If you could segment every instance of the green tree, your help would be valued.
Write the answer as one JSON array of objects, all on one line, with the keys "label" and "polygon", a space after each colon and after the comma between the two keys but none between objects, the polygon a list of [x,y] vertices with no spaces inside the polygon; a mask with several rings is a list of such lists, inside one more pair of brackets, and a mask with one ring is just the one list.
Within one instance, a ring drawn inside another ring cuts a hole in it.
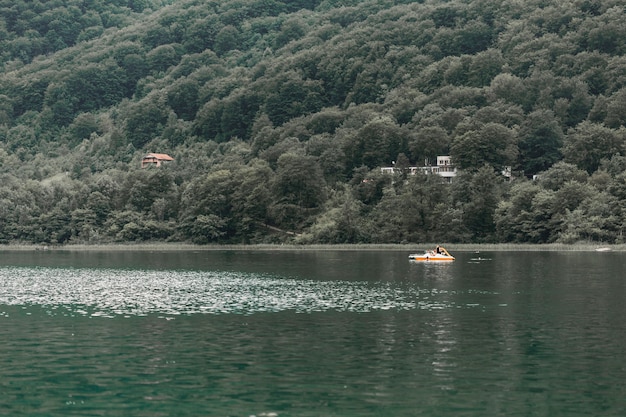
[{"label": "green tree", "polygon": [[522,243],[531,241],[529,234],[534,228],[533,202],[536,196],[542,189],[536,182],[523,180],[520,182],[516,182],[511,188],[508,199],[504,199],[499,201],[494,214],[494,220],[497,236],[499,241],[507,242]]},{"label": "green tree", "polygon": [[442,178],[437,175],[427,175],[419,172],[404,179],[397,180],[387,177],[387,186],[383,189],[382,197],[370,213],[372,240],[376,242],[394,243],[403,242],[423,242],[432,239],[439,239],[435,232],[446,228],[441,223],[440,205],[448,206],[449,189]]},{"label": "green tree", "polygon": [[175,65],[180,61],[181,55],[178,50],[181,45],[173,44],[167,44],[158,46],[146,54],[146,59],[149,69],[153,72],[158,72],[165,71],[170,67]]},{"label": "green tree", "polygon": [[220,131],[216,138],[219,141],[227,141],[233,138],[249,139],[251,130],[255,117],[258,112],[262,102],[262,98],[259,94],[249,91],[242,91],[241,94],[233,93],[227,98],[223,100],[219,123]]},{"label": "green tree", "polygon": [[386,174],[382,174],[379,169],[370,170],[368,167],[362,166],[354,170],[350,183],[354,196],[368,208],[375,207],[382,197],[384,188],[389,184],[390,179]]},{"label": "green tree", "polygon": [[322,83],[316,80],[305,80],[298,74],[294,72],[287,72],[261,88],[266,96],[264,110],[274,125],[279,126],[291,119],[304,115],[317,112],[323,108],[326,104],[325,95]]},{"label": "green tree", "polygon": [[126,78],[126,82],[124,87],[125,96],[131,96],[134,91],[138,81],[148,73],[148,64],[145,59],[145,57],[140,54],[129,54],[124,56],[120,66],[124,71]]},{"label": "green tree", "polygon": [[240,43],[240,35],[239,30],[235,27],[231,25],[227,25],[220,29],[216,36],[214,46],[215,52],[219,55],[223,55],[232,50],[237,49]]},{"label": "green tree", "polygon": [[400,190],[388,184],[383,190],[382,197],[370,215],[372,234],[372,238],[374,242],[396,243],[407,243],[412,241],[415,236],[414,231],[420,229],[420,220],[416,213],[416,208],[413,203],[413,198],[407,200]]},{"label": "green tree", "polygon": [[462,209],[464,222],[472,237],[472,241],[477,242],[488,242],[493,241],[495,237],[496,227],[494,218],[495,212],[502,195],[501,185],[504,181],[493,170],[492,166],[486,165],[479,169],[474,173],[462,173],[456,177],[452,185],[452,194],[453,204],[457,204]]},{"label": "green tree", "polygon": [[311,130],[312,133],[317,134],[327,133],[331,134],[335,133],[336,129],[341,125],[345,116],[338,108],[327,108],[319,111],[319,112],[312,114],[307,124],[307,129]]},{"label": "green tree", "polygon": [[77,116],[68,128],[70,135],[70,144],[75,145],[85,139],[89,139],[92,134],[102,132],[96,118],[93,114],[83,113]]},{"label": "green tree", "polygon": [[291,229],[300,229],[309,216],[317,213],[325,201],[326,197],[326,186],[322,171],[316,158],[309,156],[292,153],[285,153],[278,158],[276,173],[271,185],[274,203],[270,209],[272,218],[275,223]]},{"label": "green tree", "polygon": [[346,96],[346,102],[359,104],[364,103],[377,102],[381,102],[387,93],[393,74],[393,70],[391,64],[382,57],[373,62],[365,64],[356,77],[355,81],[350,93]]},{"label": "green tree", "polygon": [[168,118],[168,110],[164,103],[164,100],[158,95],[154,95],[144,99],[137,103],[130,105],[125,116],[126,121],[125,128],[126,136],[129,141],[135,148],[140,149],[154,138],[159,136],[167,122]]},{"label": "green tree", "polygon": [[258,159],[255,159],[245,166],[243,166],[234,173],[234,180],[236,185],[232,193],[232,202],[233,216],[235,224],[235,237],[245,242],[248,242],[255,238],[263,224],[267,223],[269,219],[268,207],[271,203],[272,194],[270,186],[274,176],[274,173],[266,162]]},{"label": "green tree", "polygon": [[553,207],[554,195],[554,191],[548,190],[540,190],[534,197],[531,203],[532,209],[530,216],[530,221],[528,222],[526,230],[527,240],[532,243],[549,243],[556,240],[556,232],[559,226],[553,219],[554,213]]},{"label": "green tree", "polygon": [[368,232],[367,222],[363,219],[362,214],[364,207],[362,203],[354,198],[349,189],[344,188],[334,192],[329,199],[325,208],[321,215],[316,218],[314,224],[302,235],[295,240],[300,243],[346,244],[353,243],[367,243],[370,239]]},{"label": "green tree", "polygon": [[71,92],[64,83],[51,83],[46,90],[44,103],[45,105],[44,111],[42,112],[47,122],[53,126],[67,126],[74,118],[78,100],[76,97],[72,96]]},{"label": "green tree", "polygon": [[92,111],[118,103],[125,96],[126,92],[125,86],[127,81],[125,73],[113,60],[98,64],[88,65],[79,69],[71,74],[65,79],[65,83],[69,92],[76,100],[74,111]]},{"label": "green tree", "polygon": [[520,127],[518,134],[519,140],[518,144],[521,168],[527,176],[532,176],[547,169],[562,158],[560,149],[563,143],[564,136],[560,126],[551,111],[542,110],[538,110],[528,115]]},{"label": "green tree", "polygon": [[167,103],[174,111],[178,117],[184,120],[194,120],[199,107],[199,99],[198,95],[199,85],[197,81],[187,78],[182,78],[169,89],[167,93]]},{"label": "green tree", "polygon": [[232,206],[232,195],[235,185],[231,170],[217,169],[208,174],[191,181],[182,192],[180,203],[181,209],[179,213],[179,229],[183,237],[193,241],[205,243],[230,234],[232,225],[231,221],[233,213]]},{"label": "green tree", "polygon": [[87,199],[85,207],[90,212],[95,216],[93,220],[97,226],[101,226],[107,218],[112,209],[112,200],[111,196],[106,196],[99,191],[94,191],[89,194]]},{"label": "green tree", "polygon": [[436,161],[436,157],[439,155],[446,155],[449,151],[451,139],[445,130],[439,126],[427,126],[420,129],[409,139],[408,147],[410,151],[411,159],[419,163],[427,161]]},{"label": "green tree", "polygon": [[212,99],[207,102],[201,107],[193,121],[193,130],[196,135],[206,140],[215,140],[220,137],[221,129],[221,119],[223,112],[223,105],[219,99]]},{"label": "green tree", "polygon": [[502,68],[505,62],[500,51],[496,49],[486,49],[488,50],[477,53],[473,58],[468,68],[468,85],[476,87],[481,87],[490,85],[491,81],[502,72]]},{"label": "green tree", "polygon": [[40,228],[40,235],[37,243],[55,243],[62,244],[68,242],[72,235],[72,230],[70,226],[71,222],[71,214],[56,207],[53,210],[42,213],[36,221]]},{"label": "green tree", "polygon": [[605,123],[607,127],[617,129],[617,128],[626,126],[626,87],[621,89],[610,97],[607,103]]},{"label": "green tree", "polygon": [[216,215],[212,214],[205,215],[201,214],[194,218],[192,222],[188,226],[184,225],[186,233],[191,237],[192,242],[199,244],[205,244],[217,241],[226,234],[226,220]]},{"label": "green tree", "polygon": [[524,80],[510,73],[503,72],[503,73],[498,74],[491,80],[490,87],[490,91],[498,99],[521,106],[526,111],[530,110],[533,102],[531,92],[524,82]]},{"label": "green tree", "polygon": [[397,125],[395,121],[386,116],[382,116],[368,122],[353,135],[349,136],[344,144],[344,150],[349,162],[348,168],[352,168],[364,165],[371,168],[379,166],[387,166],[394,160],[398,154],[406,149],[406,135],[402,128]]},{"label": "green tree", "polygon": [[219,17],[215,14],[210,14],[201,18],[192,20],[187,26],[182,42],[185,50],[191,53],[198,53],[212,48],[219,30],[221,26],[218,21]]},{"label": "green tree", "polygon": [[567,133],[563,150],[564,160],[575,165],[591,174],[597,170],[602,159],[609,158],[615,155],[622,155],[624,148],[626,130],[622,129],[616,130],[597,124],[585,121]]},{"label": "green tree", "polygon": [[291,41],[298,39],[305,35],[306,31],[307,31],[306,24],[302,19],[297,17],[295,17],[288,19],[282,23],[280,30],[276,37],[274,45],[275,48],[280,48],[284,46]]},{"label": "green tree", "polygon": [[598,194],[584,200],[576,209],[566,211],[563,222],[563,230],[559,236],[558,241],[565,243],[574,243],[580,241],[591,241],[613,243],[621,243],[617,237],[623,235],[623,213],[621,209],[616,209],[619,205],[615,198],[605,193],[598,193]]},{"label": "green tree", "polygon": [[315,135],[310,138],[306,144],[307,154],[317,157],[324,174],[325,179],[328,184],[342,183],[345,182],[347,176],[346,159],[344,152],[338,140],[331,135],[326,134],[322,135]]},{"label": "green tree", "polygon": [[580,169],[574,165],[562,161],[555,164],[548,170],[542,173],[538,178],[538,182],[542,187],[553,191],[557,191],[567,183],[573,181],[580,183],[586,183],[589,177],[586,171]]},{"label": "green tree", "polygon": [[460,136],[453,140],[450,150],[450,153],[454,163],[462,169],[480,169],[486,164],[499,171],[508,166],[512,166],[516,160],[518,152],[515,133],[510,129],[498,123],[487,123],[464,133]]},{"label": "green tree", "polygon": [[127,178],[124,192],[128,194],[127,204],[138,212],[149,213],[155,202],[161,198],[176,199],[176,189],[171,172],[163,166],[159,169],[145,169],[132,172]]},{"label": "green tree", "polygon": [[278,158],[278,163],[275,179],[273,183],[273,190],[279,201],[296,205],[306,208],[318,208],[325,198],[325,182],[317,158],[291,153],[285,153]]},{"label": "green tree", "polygon": [[0,94],[0,125],[9,125],[13,117],[13,113],[14,111],[12,101],[7,95]]}]

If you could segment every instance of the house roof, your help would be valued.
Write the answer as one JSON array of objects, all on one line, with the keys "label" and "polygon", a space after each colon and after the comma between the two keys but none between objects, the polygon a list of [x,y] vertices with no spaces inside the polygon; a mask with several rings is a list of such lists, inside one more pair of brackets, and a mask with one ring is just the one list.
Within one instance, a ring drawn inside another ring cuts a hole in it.
[{"label": "house roof", "polygon": [[159,160],[172,161],[175,159],[166,154],[160,153],[148,153],[144,158],[144,159],[149,158],[154,158]]}]

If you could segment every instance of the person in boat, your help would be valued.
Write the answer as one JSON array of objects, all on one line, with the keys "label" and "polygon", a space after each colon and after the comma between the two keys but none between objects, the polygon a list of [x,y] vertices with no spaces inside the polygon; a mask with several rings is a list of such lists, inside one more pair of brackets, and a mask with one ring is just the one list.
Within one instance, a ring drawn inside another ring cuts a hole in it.
[{"label": "person in boat", "polygon": [[439,245],[437,245],[435,251],[436,254],[442,254],[442,251]]}]

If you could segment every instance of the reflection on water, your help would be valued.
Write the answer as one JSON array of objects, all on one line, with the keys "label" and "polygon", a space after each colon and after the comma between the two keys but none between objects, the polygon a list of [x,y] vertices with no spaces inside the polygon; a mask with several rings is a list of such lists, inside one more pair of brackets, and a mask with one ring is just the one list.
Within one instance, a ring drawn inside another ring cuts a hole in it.
[{"label": "reflection on water", "polygon": [[5,267],[0,269],[0,305],[43,306],[49,314],[68,314],[109,317],[152,314],[157,313],[171,315],[204,313],[209,314],[247,314],[291,310],[299,313],[332,310],[336,311],[365,312],[380,310],[441,309],[455,305],[447,290],[420,287],[414,283],[399,283],[356,281],[320,281],[285,278],[266,274],[204,271],[162,271],[136,270]]},{"label": "reflection on water", "polygon": [[457,347],[457,341],[454,333],[454,329],[449,326],[449,317],[432,322],[433,330],[434,351],[432,364],[433,370],[433,375],[436,379],[436,383],[442,390],[450,390],[454,389],[454,372],[457,365],[455,358],[457,354],[452,351]]}]

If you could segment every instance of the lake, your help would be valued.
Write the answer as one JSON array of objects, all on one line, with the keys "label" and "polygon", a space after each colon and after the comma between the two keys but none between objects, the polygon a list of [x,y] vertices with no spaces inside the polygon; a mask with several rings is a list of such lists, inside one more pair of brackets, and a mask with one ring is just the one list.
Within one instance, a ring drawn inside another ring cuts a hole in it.
[{"label": "lake", "polygon": [[163,251],[1,251],[0,259],[0,416],[278,416],[626,416],[626,253],[613,252],[458,252],[456,262],[445,264],[409,263],[406,251],[267,250]]}]

